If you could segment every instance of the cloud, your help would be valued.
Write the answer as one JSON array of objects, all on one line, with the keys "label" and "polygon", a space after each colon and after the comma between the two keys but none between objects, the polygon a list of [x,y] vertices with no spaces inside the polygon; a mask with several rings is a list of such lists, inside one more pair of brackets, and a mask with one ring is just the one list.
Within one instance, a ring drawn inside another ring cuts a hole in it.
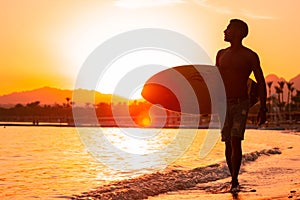
[{"label": "cloud", "polygon": [[208,0],[189,0],[193,2],[194,2],[200,6],[206,8],[213,10],[219,13],[228,14],[233,14],[233,10],[223,6],[211,4]]},{"label": "cloud", "polygon": [[264,15],[260,14],[252,9],[249,8],[244,4],[240,2],[234,2],[222,0],[116,0],[114,4],[115,6],[124,8],[133,9],[162,6],[181,4],[188,3],[196,3],[197,5],[207,9],[212,10],[215,12],[227,15],[237,15],[237,14],[248,18],[257,19],[269,20],[276,19],[276,17],[268,15]]},{"label": "cloud", "polygon": [[268,20],[277,19],[277,17],[265,15],[262,15],[251,12],[248,10],[241,10],[242,14],[247,17],[250,18],[257,19]]},{"label": "cloud", "polygon": [[185,3],[187,1],[183,0],[119,0],[115,1],[114,5],[118,7],[128,8],[133,9],[149,7],[163,6],[170,5]]},{"label": "cloud", "polygon": [[262,19],[267,20],[276,19],[276,17],[268,15],[262,15],[258,13],[256,12],[258,11],[249,10],[249,8],[241,8],[246,6],[242,4],[238,5],[237,6],[237,2],[233,2],[236,4],[230,4],[230,2],[228,1],[223,1],[217,0],[219,1],[209,0],[190,0],[190,2],[193,2],[200,6],[214,11],[220,13],[230,15],[234,15],[238,14],[244,16],[248,18],[258,19]]}]

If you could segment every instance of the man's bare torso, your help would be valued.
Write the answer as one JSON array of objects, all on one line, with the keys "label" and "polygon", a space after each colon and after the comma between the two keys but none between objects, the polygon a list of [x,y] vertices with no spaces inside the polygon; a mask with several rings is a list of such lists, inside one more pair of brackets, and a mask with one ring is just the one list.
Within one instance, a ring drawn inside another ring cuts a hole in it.
[{"label": "man's bare torso", "polygon": [[233,49],[229,47],[230,48],[223,49],[218,52],[216,64],[218,67],[224,82],[227,98],[247,98],[247,81],[251,73],[253,68],[251,68],[255,65],[257,54],[245,47],[242,47],[237,49]]}]

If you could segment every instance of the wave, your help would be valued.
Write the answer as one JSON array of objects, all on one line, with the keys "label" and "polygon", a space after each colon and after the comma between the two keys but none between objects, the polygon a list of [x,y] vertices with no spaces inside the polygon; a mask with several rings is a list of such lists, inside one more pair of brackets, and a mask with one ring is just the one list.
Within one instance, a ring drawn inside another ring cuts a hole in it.
[{"label": "wave", "polygon": [[[81,200],[86,199],[97,199],[101,200],[112,199],[116,200],[131,199],[146,199],[150,196],[155,196],[164,193],[168,192],[188,189],[196,186],[197,184],[210,182],[226,178],[230,176],[226,163],[224,161],[219,163],[203,167],[196,168],[189,170],[178,170],[174,169],[169,171],[162,172],[158,172],[141,176],[135,178],[119,181],[114,182],[97,188],[88,192],[84,192],[79,195],[74,195],[71,199]],[[246,164],[250,162],[254,162],[259,157],[264,155],[268,155],[281,154],[280,148],[272,148],[270,149],[266,149],[249,153],[243,155],[242,164]]]}]

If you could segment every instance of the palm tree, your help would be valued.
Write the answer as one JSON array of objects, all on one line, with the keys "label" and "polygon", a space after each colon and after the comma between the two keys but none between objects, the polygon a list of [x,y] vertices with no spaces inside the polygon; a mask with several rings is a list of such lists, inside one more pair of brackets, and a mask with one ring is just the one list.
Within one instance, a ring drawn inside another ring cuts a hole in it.
[{"label": "palm tree", "polygon": [[269,81],[268,83],[267,81],[267,85],[269,89],[269,95],[268,99],[269,105],[269,110],[270,112],[272,108],[271,105],[271,87],[273,83],[273,81]]},{"label": "palm tree", "polygon": [[295,92],[295,88],[293,87],[291,88],[290,99],[290,100],[292,104],[292,99],[294,95],[293,94],[294,90]]},{"label": "palm tree", "polygon": [[67,97],[66,96],[67,105],[65,106],[69,107],[70,106],[70,102],[71,98]]},{"label": "palm tree", "polygon": [[295,83],[293,82],[287,82],[286,85],[287,83],[288,91],[288,95],[287,102],[289,115],[289,119],[290,123],[292,121],[291,114],[291,107],[290,103],[291,97],[291,93],[294,89],[293,84]]},{"label": "palm tree", "polygon": [[291,99],[291,93],[294,89],[293,84],[295,83],[293,82],[287,82],[286,84],[288,88],[288,93],[287,104],[289,104]]},{"label": "palm tree", "polygon": [[275,89],[277,96],[278,94],[278,105],[280,109],[281,112],[281,108],[282,102],[281,101],[280,94],[282,93],[282,89],[280,87],[276,86],[275,85]]},{"label": "palm tree", "polygon": [[271,95],[271,87],[273,83],[273,81],[271,81],[267,82],[267,83],[269,90],[269,98]]},{"label": "palm tree", "polygon": [[292,102],[293,100],[296,105],[296,109],[297,111],[300,103],[300,90],[296,90],[296,95],[292,97]]},{"label": "palm tree", "polygon": [[281,102],[280,94],[282,93],[282,90],[279,88],[281,87],[275,86],[275,91],[278,96],[278,100],[280,104]]},{"label": "palm tree", "polygon": [[281,91],[281,103],[284,104],[283,97],[283,91],[285,83],[285,81],[278,81],[278,84]]}]

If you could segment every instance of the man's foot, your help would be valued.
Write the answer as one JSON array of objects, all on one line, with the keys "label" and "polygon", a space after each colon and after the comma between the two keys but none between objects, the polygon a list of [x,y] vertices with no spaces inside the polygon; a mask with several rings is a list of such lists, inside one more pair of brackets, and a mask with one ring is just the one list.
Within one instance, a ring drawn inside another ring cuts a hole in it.
[{"label": "man's foot", "polygon": [[238,182],[237,181],[233,181],[232,184],[230,191],[232,193],[238,193],[240,190],[240,186]]}]

